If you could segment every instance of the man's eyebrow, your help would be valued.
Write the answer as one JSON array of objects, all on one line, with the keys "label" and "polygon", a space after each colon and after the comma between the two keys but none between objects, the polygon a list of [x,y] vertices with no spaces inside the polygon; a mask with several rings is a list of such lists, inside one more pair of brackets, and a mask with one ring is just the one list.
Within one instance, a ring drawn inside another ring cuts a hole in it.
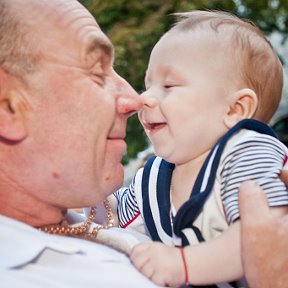
[{"label": "man's eyebrow", "polygon": [[98,36],[93,36],[93,38],[92,38],[87,46],[86,53],[88,55],[99,49],[101,49],[106,55],[112,59],[114,58],[114,49],[109,39],[104,37],[102,36],[104,35],[100,35]]}]

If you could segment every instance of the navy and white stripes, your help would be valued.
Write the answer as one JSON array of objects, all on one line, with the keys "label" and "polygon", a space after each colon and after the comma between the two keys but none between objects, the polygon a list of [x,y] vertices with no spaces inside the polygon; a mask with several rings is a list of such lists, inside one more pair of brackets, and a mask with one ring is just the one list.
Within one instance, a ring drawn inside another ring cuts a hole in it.
[{"label": "navy and white stripes", "polygon": [[[203,225],[194,226],[195,219],[200,217],[202,213],[210,212],[211,205],[205,210],[207,198],[211,203],[211,192],[221,198],[225,215],[221,216],[225,222],[230,224],[239,218],[238,197],[238,190],[240,183],[248,179],[255,180],[265,191],[270,207],[288,205],[288,195],[286,187],[278,177],[288,153],[287,149],[274,135],[272,130],[265,124],[255,120],[244,120],[231,129],[214,147],[205,161],[198,176],[189,199],[180,208],[177,212],[172,232],[170,220],[171,211],[170,194],[170,186],[174,165],[158,157],[150,159],[144,169],[139,170],[129,188],[122,188],[115,193],[119,203],[118,211],[121,227],[129,226],[138,217],[146,226],[149,236],[154,240],[161,241],[168,245],[179,243],[179,238],[182,238],[182,245],[186,245],[191,241],[186,237],[188,229],[193,229],[195,234],[203,230]],[[213,221],[221,214],[212,212]],[[219,212],[219,203],[215,203],[215,209]],[[201,241],[198,234],[197,239]]]},{"label": "navy and white stripes", "polygon": [[[273,131],[265,124],[255,120],[246,119],[240,122],[225,134],[211,150],[201,169],[193,187],[190,197],[179,209],[175,216],[172,231],[171,217],[170,187],[174,164],[167,162],[159,157],[150,158],[144,168],[138,171],[130,187],[118,190],[115,194],[118,200],[118,211],[121,227],[130,227],[136,230],[141,224],[145,227],[144,231],[155,241],[160,241],[170,246],[178,246],[193,245],[201,241],[213,239],[229,228],[227,223],[231,224],[239,218],[238,195],[239,185],[246,180],[255,180],[263,189],[267,196],[270,207],[288,205],[288,193],[286,187],[279,178],[279,174],[287,158],[288,152],[287,148],[275,138]],[[236,287],[226,283],[210,287]]]},{"label": "navy and white stripes", "polygon": [[246,180],[254,180],[260,185],[266,194],[271,207],[276,206],[287,205],[288,201],[288,194],[285,186],[279,178],[279,174],[283,166],[286,155],[285,151],[286,149],[276,138],[262,134],[257,134],[252,131],[246,131],[245,136],[240,138],[223,160],[220,170],[221,188],[221,197],[224,205],[228,223],[230,224],[239,218],[238,197],[238,190],[240,183]]},{"label": "navy and white stripes", "polygon": [[140,213],[135,196],[134,189],[135,181],[135,177],[129,187],[124,187],[116,191],[114,194],[118,201],[117,214],[118,212],[119,223],[120,227],[124,228],[132,222]]}]

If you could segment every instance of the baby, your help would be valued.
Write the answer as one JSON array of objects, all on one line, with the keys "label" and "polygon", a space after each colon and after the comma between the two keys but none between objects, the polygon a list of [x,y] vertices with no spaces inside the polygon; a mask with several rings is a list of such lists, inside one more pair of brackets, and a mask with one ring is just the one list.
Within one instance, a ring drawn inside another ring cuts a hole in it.
[{"label": "baby", "polygon": [[277,140],[273,132],[264,122],[268,122],[278,107],[281,96],[283,83],[282,66],[276,53],[259,29],[250,23],[224,12],[193,11],[188,13],[179,14],[180,21],[158,41],[151,54],[145,80],[146,90],[141,96],[144,106],[139,113],[139,118],[154,148],[157,157],[152,157],[143,168],[138,171],[130,187],[121,189],[114,193],[118,201],[118,214],[121,227],[136,230],[148,235],[156,242],[137,245],[131,253],[131,259],[137,269],[158,284],[178,287],[182,284],[201,285],[218,284],[212,287],[246,286],[243,273],[240,252],[240,231],[238,199],[238,188],[241,182],[249,179],[257,182],[265,191],[269,204],[277,214],[287,213],[288,195],[285,185],[279,180],[279,174],[286,160],[287,148]]}]

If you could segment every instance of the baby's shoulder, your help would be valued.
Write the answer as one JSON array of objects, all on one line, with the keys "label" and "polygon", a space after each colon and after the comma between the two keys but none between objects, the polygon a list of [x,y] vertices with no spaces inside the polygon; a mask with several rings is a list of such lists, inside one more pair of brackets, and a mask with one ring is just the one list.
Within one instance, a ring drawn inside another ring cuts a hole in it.
[{"label": "baby's shoulder", "polygon": [[288,151],[287,147],[277,138],[269,135],[260,133],[255,131],[243,129],[238,133],[231,138],[228,142],[225,149],[226,154],[233,153],[237,153],[235,152],[241,153],[251,149],[251,150],[262,149],[270,151],[274,151],[277,153],[288,155]]}]

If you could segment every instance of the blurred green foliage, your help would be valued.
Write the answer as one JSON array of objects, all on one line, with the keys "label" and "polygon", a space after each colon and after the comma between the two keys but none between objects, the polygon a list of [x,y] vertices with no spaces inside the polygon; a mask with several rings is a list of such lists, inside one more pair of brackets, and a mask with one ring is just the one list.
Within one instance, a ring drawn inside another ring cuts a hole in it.
[{"label": "blurred green foliage", "polygon": [[[154,45],[164,32],[168,30],[174,22],[174,18],[171,14],[177,12],[182,12],[197,9],[201,9],[224,10],[254,21],[267,35],[276,30],[283,35],[283,41],[286,40],[288,33],[288,9],[287,0],[175,0],[105,0],[79,0],[94,15],[102,29],[108,36],[115,47],[115,70],[130,83],[139,92],[144,91],[144,82],[145,72],[151,50]],[[137,114],[128,120],[127,137],[128,148],[127,153],[123,159],[124,164],[148,146],[148,141],[142,128],[137,119]]]}]

